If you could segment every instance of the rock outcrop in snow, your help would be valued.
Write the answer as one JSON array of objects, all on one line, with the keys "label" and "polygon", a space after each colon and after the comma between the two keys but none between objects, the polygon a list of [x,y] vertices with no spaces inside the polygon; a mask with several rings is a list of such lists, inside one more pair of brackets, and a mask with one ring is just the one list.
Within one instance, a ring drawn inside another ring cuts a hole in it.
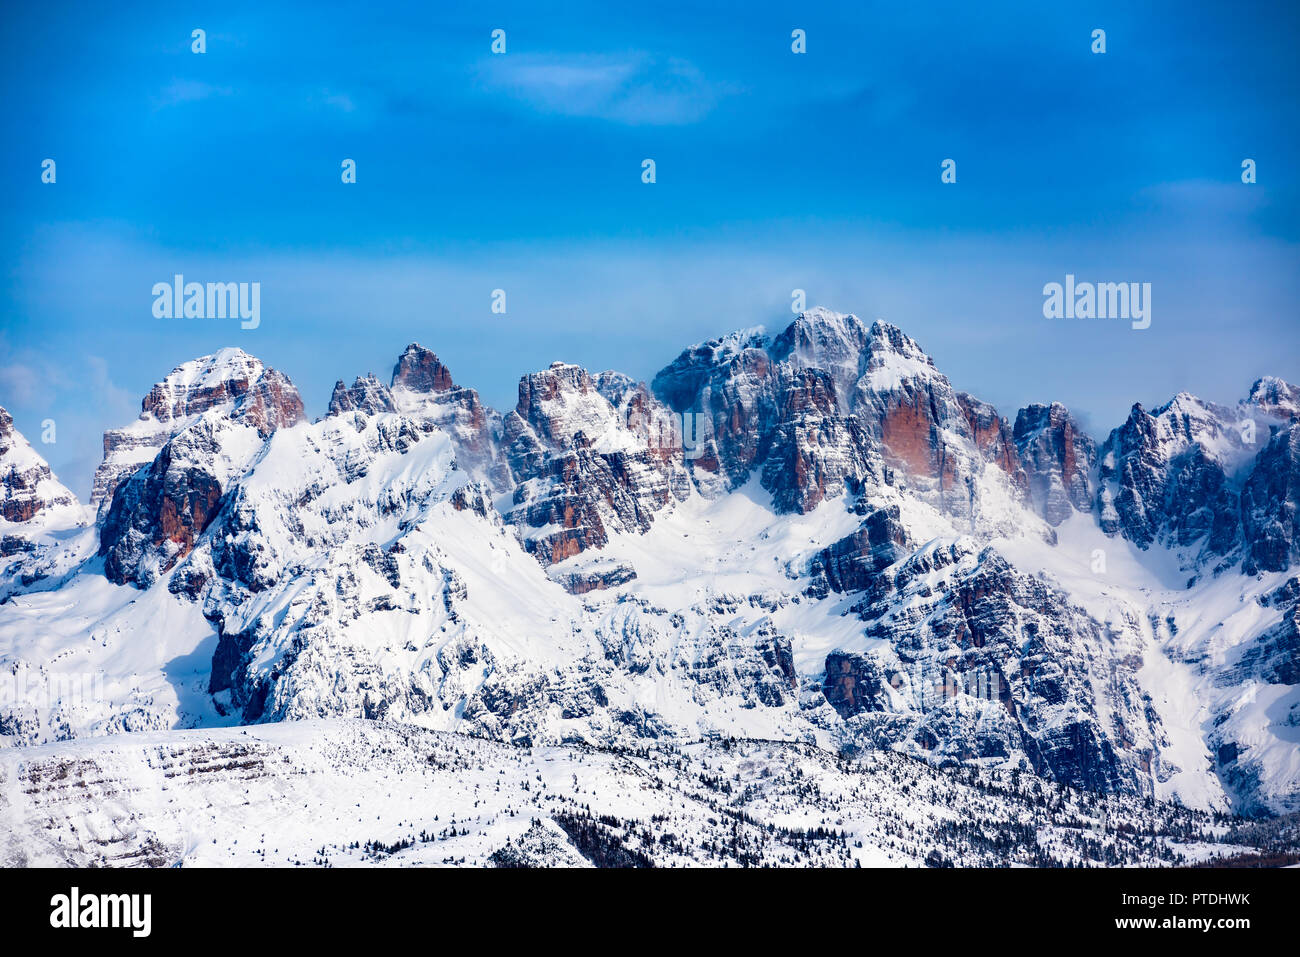
[{"label": "rock outcrop in snow", "polygon": [[1057,526],[1076,511],[1087,512],[1092,508],[1093,489],[1092,485],[1097,455],[1095,442],[1071,418],[1067,409],[1058,402],[1048,405],[1034,404],[1018,411],[1013,432],[1013,440],[1018,459],[1025,471],[1030,499],[1035,509],[1053,526]]},{"label": "rock outcrop in snow", "polygon": [[88,517],[74,495],[54,476],[47,463],[16,428],[9,412],[0,406],[0,603],[16,590],[28,587],[72,567],[79,552],[68,545],[79,529],[88,524]]},{"label": "rock outcrop in snow", "polygon": [[999,521],[1001,508],[982,507],[984,498],[1022,500],[1026,486],[1007,422],[990,406],[954,389],[916,342],[895,327],[879,321],[868,327],[855,316],[814,309],[800,315],[774,340],[757,329],[689,348],[654,378],[655,393],[675,411],[702,413],[709,421],[711,438],[706,454],[690,463],[701,487],[711,488],[710,473],[720,477],[722,491],[738,489],[756,468],[781,511],[805,512],[824,500],[867,485],[900,484],[944,512],[972,523]]},{"label": "rock outcrop in snow", "polygon": [[259,360],[236,348],[225,348],[214,354],[179,365],[143,399],[141,417],[129,426],[104,433],[104,459],[95,474],[90,504],[101,509],[101,517],[119,483],[150,462],[166,442],[209,410],[250,426],[264,437],[276,428],[299,422],[304,414],[301,399],[283,374],[265,368]]},{"label": "rock outcrop in snow", "polygon": [[454,384],[450,371],[435,354],[413,342],[398,359],[392,374],[391,393],[394,408],[425,423],[425,428],[436,428],[449,435],[456,449],[458,466],[498,490],[507,489],[511,483],[509,470],[500,450],[501,415],[483,404],[476,390]]},{"label": "rock outcrop in snow", "polygon": [[660,446],[649,431],[660,421],[657,406],[644,390],[630,387],[611,393],[620,402],[616,407],[582,367],[556,362],[549,369],[521,378],[517,406],[504,418],[502,442],[516,483],[506,520],[520,528],[526,548],[545,564],[552,564],[606,544],[612,531],[645,532],[657,512],[686,496],[690,485],[682,465],[682,450],[669,444]]},{"label": "rock outcrop in snow", "polygon": [[172,568],[190,550],[215,515],[227,487],[249,467],[266,438],[276,430],[303,420],[303,403],[288,378],[238,349],[226,349],[177,367],[145,397],[141,418],[130,427],[105,434],[105,459],[96,475],[96,495],[103,496],[99,553],[105,557],[105,573],[111,581],[147,587]]},{"label": "rock outcrop in snow", "polygon": [[1298,419],[1295,388],[1276,378],[1257,381],[1248,399],[1233,407],[1220,406],[1184,393],[1150,413],[1135,404],[1128,420],[1111,434],[1100,449],[1096,506],[1100,527],[1109,534],[1119,534],[1143,548],[1159,545],[1179,550],[1185,569],[1221,569],[1244,551],[1250,568],[1279,571],[1287,567],[1289,543],[1293,538],[1287,503],[1296,501],[1286,452],[1287,436]]},{"label": "rock outcrop in snow", "polygon": [[[1220,407],[1183,394],[1150,413],[1138,406],[1099,448],[1059,404],[1031,405],[1013,417],[954,387],[914,340],[892,325],[814,308],[773,337],[751,328],[686,349],[646,385],[616,372],[595,373],[561,362],[521,378],[517,405],[503,415],[487,407],[433,352],[413,343],[398,357],[388,386],[371,374],[335,385],[325,416],[308,424],[289,380],[236,349],[183,364],[148,393],[139,422],[108,434],[95,488],[100,527],[37,531],[43,517],[71,507],[0,418],[0,464],[17,454],[4,499],[10,555],[41,553],[44,571],[8,564],[0,613],[0,665],[30,675],[92,661],[104,672],[130,647],[132,677],[113,676],[101,701],[0,704],[0,744],[172,725],[364,717],[535,744],[578,741],[637,748],[648,739],[784,738],[855,754],[894,748],[937,765],[1013,769],[1090,791],[1176,798],[1204,807],[1283,811],[1299,806],[1300,636],[1300,389],[1262,378],[1238,407]],[[61,657],[35,637],[38,620],[59,636]],[[69,644],[89,628],[95,637],[84,659]],[[554,846],[540,831],[525,842],[539,854]],[[154,652],[148,636],[163,629],[170,638]]]},{"label": "rock outcrop in snow", "polygon": [[76,497],[55,478],[46,462],[32,447],[23,435],[16,430],[12,417],[4,408],[0,406],[0,521],[15,524],[30,522],[40,514],[76,506]]}]

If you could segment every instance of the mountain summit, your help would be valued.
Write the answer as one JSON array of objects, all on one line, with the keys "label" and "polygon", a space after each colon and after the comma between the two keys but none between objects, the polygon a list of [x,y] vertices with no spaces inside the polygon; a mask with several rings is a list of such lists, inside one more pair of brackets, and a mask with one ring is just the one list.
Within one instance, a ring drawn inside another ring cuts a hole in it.
[{"label": "mountain summit", "polygon": [[522,376],[514,408],[493,411],[431,351],[413,342],[399,354],[387,384],[369,373],[336,383],[324,417],[311,423],[289,378],[234,348],[179,365],[146,394],[138,421],[107,433],[89,518],[0,412],[0,547],[6,561],[0,607],[0,670],[32,675],[91,669],[106,685],[94,699],[32,694],[0,705],[0,743],[19,745],[127,731],[355,717],[477,734],[520,745],[582,741],[613,748],[736,737],[802,742],[856,756],[887,748],[936,765],[1022,773],[1090,792],[1176,800],[1192,807],[1266,813],[1300,810],[1300,577],[1300,390],[1274,377],[1258,380],[1239,404],[1224,408],[1182,393],[1150,412],[1139,406],[1098,444],[1059,402],[1036,403],[1009,416],[955,386],[899,327],[818,308],[798,315],[774,337],[757,326],[686,348],[647,383],[562,362]]}]

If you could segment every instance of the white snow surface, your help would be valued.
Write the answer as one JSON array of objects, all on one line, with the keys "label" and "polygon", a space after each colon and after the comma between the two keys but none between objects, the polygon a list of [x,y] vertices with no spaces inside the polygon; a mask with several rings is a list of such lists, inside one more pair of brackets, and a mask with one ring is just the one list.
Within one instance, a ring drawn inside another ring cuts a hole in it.
[{"label": "white snow surface", "polygon": [[[919,866],[934,854],[955,864],[974,865],[996,860],[949,828],[972,825],[988,836],[1026,826],[1035,837],[1012,852],[1024,864],[1039,853],[1058,863],[1098,863],[1097,848],[1111,848],[1125,861],[1150,865],[1238,852],[1220,825],[1172,806],[1152,809],[1129,797],[1096,798],[981,773],[963,780],[886,751],[846,765],[818,749],[782,742],[695,743],[672,749],[652,744],[635,757],[577,745],[526,748],[384,723],[341,720],[293,722],[233,729],[131,734],[0,752],[0,866],[491,866],[508,860],[533,866],[591,866],[593,849],[562,826],[584,815],[611,848],[657,866],[760,865]],[[1159,836],[1135,841],[1122,830],[1135,827]],[[1191,840],[1174,831],[1180,821],[1190,825]]]},{"label": "white snow surface", "polygon": [[[291,863],[330,843],[330,863],[376,862],[346,845],[474,820],[469,835],[421,843],[381,858],[396,863],[486,862],[493,851],[534,831],[526,842],[573,864],[585,860],[524,785],[537,780],[625,819],[680,814],[685,851],[665,853],[666,863],[686,863],[717,809],[678,778],[663,795],[646,792],[646,762],[591,749],[657,739],[687,749],[689,761],[750,780],[791,760],[831,779],[824,754],[845,744],[842,720],[818,693],[832,651],[888,657],[893,653],[852,610],[861,595],[809,596],[809,562],[863,522],[847,495],[825,501],[807,514],[777,514],[757,475],[729,495],[691,493],[658,512],[646,533],[613,529],[607,546],[543,569],[502,519],[509,493],[483,516],[453,500],[474,490],[472,476],[456,467],[452,438],[415,413],[345,414],[278,430],[266,441],[220,406],[191,417],[183,408],[189,390],[262,373],[261,363],[239,350],[226,350],[176,368],[166,380],[185,419],[164,425],[147,416],[123,430],[142,439],[123,446],[115,464],[144,464],[177,427],[211,426],[217,453],[203,462],[227,492],[222,516],[182,562],[145,590],[107,582],[85,510],[50,510],[43,531],[54,575],[0,605],[0,716],[11,716],[0,737],[0,820],[14,829],[7,853],[39,862]],[[1098,623],[1106,646],[1080,649],[1105,728],[1116,721],[1106,677],[1117,661],[1129,662],[1161,728],[1152,773],[1153,795],[1198,809],[1227,810],[1240,802],[1215,772],[1214,736],[1225,731],[1248,749],[1259,801],[1284,809],[1300,792],[1300,687],[1223,678],[1281,614],[1259,602],[1289,576],[1225,573],[1189,589],[1180,556],[1156,545],[1144,551],[1101,532],[1092,516],[1077,513],[1055,529],[1024,508],[1001,469],[972,460],[974,515],[958,520],[900,480],[868,490],[866,509],[896,506],[916,557],[959,554],[956,564],[927,573],[895,597],[891,615],[927,614],[935,597],[978,566],[986,549],[1064,593],[1081,618]],[[219,620],[229,634],[252,636],[243,679],[270,687],[266,716],[291,721],[245,728],[231,690],[208,694]],[[541,405],[570,434],[583,430],[599,451],[633,450],[636,439],[605,396],[563,389]],[[864,846],[847,852],[864,863],[918,863],[925,851],[889,845],[875,818],[772,805],[763,812],[786,827],[849,820]],[[25,792],[17,782],[43,761],[102,764],[111,792],[97,805]],[[836,367],[862,395],[885,394],[938,371],[908,339],[903,350],[878,350],[864,371]],[[1158,414],[1172,444],[1187,441],[1182,422],[1222,461],[1238,461],[1241,444],[1194,398],[1180,395]],[[788,639],[795,680],[773,706],[753,686],[755,664],[776,637]],[[573,596],[557,583],[570,574],[625,566],[636,576],[622,584]],[[803,361],[835,363],[834,341],[854,336],[857,317],[821,312],[824,339]],[[792,741],[748,765],[715,749],[727,738]],[[164,795],[158,775],[177,765],[220,770],[178,794]],[[527,727],[474,705],[486,692],[518,699]],[[708,345],[732,353],[760,330],[741,331]],[[53,834],[36,833],[46,798],[58,806]],[[248,561],[239,582],[216,574],[234,554]],[[233,753],[251,747],[261,770],[244,776]],[[206,584],[196,597],[172,592],[181,574]],[[514,739],[519,748],[444,733],[473,732]],[[420,764],[435,751],[459,776]],[[888,813],[925,814],[899,795]],[[370,715],[379,700],[386,724],[338,719]],[[583,705],[596,688],[607,705],[593,713]],[[535,538],[560,529],[526,529]]]}]

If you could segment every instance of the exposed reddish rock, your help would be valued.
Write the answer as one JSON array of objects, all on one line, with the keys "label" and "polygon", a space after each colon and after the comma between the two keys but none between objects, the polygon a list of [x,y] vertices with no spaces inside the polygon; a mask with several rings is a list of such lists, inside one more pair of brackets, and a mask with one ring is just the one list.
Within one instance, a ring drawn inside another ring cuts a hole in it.
[{"label": "exposed reddish rock", "polygon": [[[917,476],[926,476],[942,480],[946,477],[943,467],[942,446],[936,433],[927,398],[924,394],[913,394],[900,401],[885,413],[880,422],[882,444],[887,462]],[[946,476],[949,485],[952,477],[950,472]]]},{"label": "exposed reddish rock", "polygon": [[[941,510],[960,517],[972,516],[975,508],[975,482],[987,462],[994,462],[1016,480],[1016,471],[1006,452],[1006,435],[1000,435],[996,409],[958,393],[919,345],[895,326],[878,321],[871,325],[863,374],[855,392],[855,409],[879,438],[886,463],[910,477],[911,483]],[[976,434],[977,429],[983,432],[983,442]]]},{"label": "exposed reddish rock", "polygon": [[891,325],[878,321],[867,327],[856,317],[814,308],[800,315],[773,341],[753,329],[688,349],[654,378],[654,393],[676,411],[699,411],[708,417],[713,439],[689,468],[704,492],[732,490],[744,483],[757,466],[779,510],[803,511],[862,483],[892,482],[894,472],[905,474],[909,485],[944,512],[973,519],[978,509],[979,481],[987,463],[1005,472],[1013,488],[1023,495],[1026,484],[1007,423],[990,405],[957,393],[916,342]]},{"label": "exposed reddish rock", "polygon": [[303,405],[299,395],[286,376],[276,370],[266,369],[258,359],[238,349],[230,348],[179,366],[163,381],[153,386],[142,402],[142,419],[151,418],[159,423],[185,422],[217,406],[229,406],[232,419],[252,424],[265,437],[277,428],[295,424],[303,419]]},{"label": "exposed reddish rock", "polygon": [[521,378],[518,404],[503,422],[502,443],[517,484],[508,520],[520,524],[525,547],[549,565],[607,543],[610,530],[646,531],[655,513],[687,492],[687,480],[680,449],[664,449],[650,441],[646,410],[651,421],[668,413],[643,390],[624,379],[604,379],[605,390],[621,403],[617,408],[584,368],[557,362],[547,369]]},{"label": "exposed reddish rock", "polygon": [[[147,394],[140,419],[131,426],[105,434],[106,457],[96,477],[98,494],[104,495],[100,510],[100,550],[109,580],[146,587],[186,556],[218,511],[226,483],[241,472],[257,449],[247,439],[249,428],[263,441],[279,428],[295,425],[303,420],[303,403],[288,378],[238,349],[226,349],[179,366]],[[142,453],[152,451],[156,444],[158,451],[141,462]]]},{"label": "exposed reddish rock", "polygon": [[606,428],[611,424],[613,405],[601,395],[589,373],[581,367],[556,361],[547,370],[522,376],[518,388],[518,401],[514,411],[532,430],[541,442],[551,447],[562,447],[571,443],[574,436]]},{"label": "exposed reddish rock", "polygon": [[1010,476],[1015,484],[1023,489],[1027,483],[1013,439],[1012,429],[1005,418],[1001,417],[993,406],[960,391],[957,396],[976,446],[985,460],[997,466]]},{"label": "exposed reddish rock", "polygon": [[394,368],[392,378],[392,387],[400,386],[412,392],[425,393],[436,393],[448,391],[454,387],[450,371],[433,352],[422,347],[417,343],[411,343],[399,358]]},{"label": "exposed reddish rock", "polygon": [[174,372],[162,382],[155,384],[142,401],[142,418],[145,414],[162,423],[185,419],[201,413],[220,404],[231,403],[248,393],[252,379],[261,374],[260,364],[248,357],[253,362],[245,363],[242,357],[225,372],[228,377],[212,381],[204,380],[192,385]]},{"label": "exposed reddish rock", "polygon": [[[510,486],[509,466],[501,458],[498,439],[501,423],[500,415],[484,405],[475,389],[455,385],[449,369],[434,353],[415,342],[408,346],[395,365],[389,395],[394,409],[449,434],[457,451],[457,462],[462,469],[499,491]],[[382,400],[372,399],[370,405],[377,405]]]},{"label": "exposed reddish rock", "polygon": [[[686,457],[683,442],[683,429],[693,424],[693,420],[686,420],[664,408],[652,395],[644,382],[634,382],[629,378],[617,373],[605,372],[596,377],[597,389],[621,412],[620,420],[626,428],[637,436],[638,443],[644,445],[652,458],[667,466]],[[695,458],[700,457],[691,435],[685,437]],[[611,381],[617,381],[617,386],[610,386]]]},{"label": "exposed reddish rock", "polygon": [[1030,500],[1036,511],[1052,525],[1058,525],[1076,511],[1089,511],[1093,497],[1092,472],[1096,462],[1096,445],[1092,438],[1081,430],[1060,402],[1049,405],[1033,404],[1019,411],[1012,435],[1027,477]]},{"label": "exposed reddish rock", "polygon": [[162,381],[154,385],[143,401],[140,419],[125,428],[104,432],[104,458],[94,477],[91,504],[99,506],[101,521],[113,493],[122,481],[149,463],[166,442],[203,414],[216,409],[230,420],[253,426],[264,439],[278,428],[291,426],[303,420],[304,412],[301,398],[287,377],[275,370],[265,368],[259,360],[237,348],[228,348],[178,366]]},{"label": "exposed reddish rock", "polygon": [[255,380],[237,407],[232,420],[253,426],[264,439],[277,429],[294,425],[304,420],[304,407],[299,393],[286,376],[275,370],[269,369]]},{"label": "exposed reddish rock", "polygon": [[768,340],[760,330],[749,330],[691,347],[657,375],[653,381],[653,393],[676,413],[695,412],[704,414],[710,431],[702,455],[693,460],[693,468],[720,475],[729,490],[743,484],[759,460],[761,450],[767,442],[775,420],[776,390],[775,364],[767,352]]},{"label": "exposed reddish rock", "polygon": [[844,417],[839,414],[835,383],[830,374],[821,370],[803,369],[791,376],[778,405],[778,422],[769,439],[762,474],[762,485],[772,492],[774,505],[780,511],[808,512],[827,498],[840,495],[849,487],[858,488],[865,479],[878,477],[871,452],[871,440],[855,416]]},{"label": "exposed reddish rock", "polygon": [[0,517],[7,521],[18,523],[30,521],[40,510],[43,504],[35,497],[21,497],[16,495],[7,498],[0,505]]},{"label": "exposed reddish rock", "polygon": [[[116,492],[102,524],[100,553],[105,556],[105,574],[113,582],[146,586],[168,571],[192,549],[197,538],[206,529],[218,510],[223,491],[219,480],[200,464],[194,464],[189,433],[183,433],[165,445],[151,464],[123,483]],[[195,427],[206,432],[205,425]]]},{"label": "exposed reddish rock", "polygon": [[842,717],[847,718],[862,712],[884,710],[888,700],[884,679],[875,660],[865,656],[834,651],[826,658],[826,669],[823,691],[828,702]]}]

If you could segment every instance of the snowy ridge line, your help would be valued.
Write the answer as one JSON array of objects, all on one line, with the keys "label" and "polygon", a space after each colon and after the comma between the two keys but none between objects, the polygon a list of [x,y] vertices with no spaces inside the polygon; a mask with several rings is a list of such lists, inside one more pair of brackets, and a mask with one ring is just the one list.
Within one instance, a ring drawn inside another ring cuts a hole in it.
[{"label": "snowy ridge line", "polygon": [[[236,349],[181,365],[146,396],[139,421],[107,435],[97,516],[49,494],[43,463],[16,432],[1,446],[21,450],[1,490],[22,520],[0,526],[0,670],[15,690],[0,700],[0,750],[92,736],[357,716],[535,746],[581,742],[627,752],[649,743],[794,739],[839,754],[896,750],[939,767],[1025,773],[1084,791],[1174,800],[1193,808],[1264,815],[1300,811],[1300,389],[1262,378],[1234,408],[1179,395],[1149,414],[1140,406],[1098,446],[1058,403],[1027,407],[1012,421],[950,383],[916,341],[894,326],[815,308],[773,336],[754,328],[687,348],[647,384],[561,362],[521,378],[517,407],[503,414],[487,407],[429,350],[413,342],[397,359],[388,385],[372,374],[336,384],[327,415],[309,423],[288,377]],[[690,415],[696,444],[688,451],[651,435],[647,424]]]}]

